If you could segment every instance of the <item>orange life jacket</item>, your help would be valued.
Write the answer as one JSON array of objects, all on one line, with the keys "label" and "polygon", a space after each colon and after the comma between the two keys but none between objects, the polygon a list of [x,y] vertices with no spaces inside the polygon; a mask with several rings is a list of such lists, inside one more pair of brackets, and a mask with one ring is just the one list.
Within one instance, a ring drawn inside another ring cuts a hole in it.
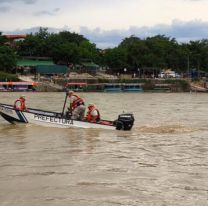
[{"label": "orange life jacket", "polygon": [[[95,122],[100,121],[100,114],[99,110],[94,107],[90,107],[87,113],[86,120],[89,122]],[[95,110],[96,110],[98,114],[97,116],[92,116],[92,114],[91,113]]]},{"label": "orange life jacket", "polygon": [[73,94],[72,93],[71,98],[72,96],[76,97],[76,101],[75,99],[72,103],[72,110],[73,110],[77,107],[84,104],[84,103],[83,99],[78,96],[79,95]]},{"label": "orange life jacket", "polygon": [[[16,100],[14,104],[14,108],[20,110],[20,111],[24,111],[26,109],[25,100],[21,98],[17,100]],[[18,105],[18,103],[19,101],[20,105]]]}]

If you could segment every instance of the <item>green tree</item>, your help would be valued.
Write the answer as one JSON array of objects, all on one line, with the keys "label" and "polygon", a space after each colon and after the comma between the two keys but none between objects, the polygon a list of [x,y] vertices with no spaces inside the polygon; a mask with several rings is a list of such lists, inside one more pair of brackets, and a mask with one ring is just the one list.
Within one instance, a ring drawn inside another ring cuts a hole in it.
[{"label": "green tree", "polygon": [[131,36],[131,37],[124,39],[124,41],[118,46],[125,49],[126,49],[127,53],[127,64],[133,69],[140,67],[141,67],[146,64],[145,59],[144,57],[149,53],[148,48],[145,44],[145,41],[141,40],[141,39],[134,36]]},{"label": "green tree", "polygon": [[206,39],[205,39],[201,41],[202,46],[201,57],[200,55],[201,59],[201,69],[207,72],[208,72],[208,40]]},{"label": "green tree", "polygon": [[109,66],[111,69],[112,67],[113,72],[117,72],[120,71],[118,72],[124,71],[122,70],[126,67],[128,67],[127,60],[127,50],[125,48],[117,47],[113,49],[110,49],[106,50],[104,56],[105,60],[105,64]]},{"label": "green tree", "polygon": [[91,43],[85,38],[81,35],[65,31],[55,34],[49,34],[46,28],[40,28],[39,32],[32,34],[28,35],[24,41],[19,42],[18,49],[18,54],[21,56],[32,56],[45,57],[49,57],[53,58],[54,62],[59,63],[59,62],[68,64],[73,63],[77,63],[83,59],[89,59],[93,61],[99,61],[99,53],[97,49],[96,50],[96,45]]},{"label": "green tree", "polygon": [[2,35],[1,31],[0,33],[0,46],[4,45],[6,42],[6,38],[3,36]]},{"label": "green tree", "polygon": [[[28,35],[24,41],[18,42],[17,52],[21,56],[28,56],[51,57],[57,63],[63,63],[68,64],[75,63],[79,63],[84,60],[89,60],[102,65],[109,66],[114,71],[123,70],[126,66],[130,72],[130,70],[135,71],[135,69],[145,67],[155,67],[163,69],[169,68],[178,71],[186,71],[190,68],[196,68],[201,70],[208,71],[208,40],[192,41],[188,43],[180,44],[173,38],[167,37],[164,35],[158,35],[144,39],[141,39],[135,36],[131,36],[126,38],[115,48],[104,50],[97,49],[95,44],[91,43],[88,39],[81,35],[67,31],[63,31],[55,34],[54,33],[50,34],[46,28],[40,28],[39,32]],[[0,46],[5,44],[5,38],[0,33]]]},{"label": "green tree", "polygon": [[207,66],[208,58],[207,56],[208,52],[208,40],[201,40],[199,41],[190,41],[189,45],[188,43],[189,55],[190,67],[192,68],[196,68],[198,70],[205,70],[207,71],[208,67],[207,69],[208,65]]},{"label": "green tree", "polygon": [[16,65],[16,57],[15,53],[12,49],[7,46],[0,46],[0,71],[8,72],[12,72],[13,69]]},{"label": "green tree", "polygon": [[40,28],[39,32],[38,32],[33,35],[34,34],[27,35],[26,39],[24,41],[20,41],[18,44],[18,54],[21,56],[35,56],[44,57],[48,57],[50,53],[49,50],[49,46],[47,45],[47,41],[46,41],[50,35],[47,31],[47,29],[45,28]]},{"label": "green tree", "polygon": [[52,56],[54,60],[56,63],[60,63],[70,65],[68,64],[72,63],[74,64],[79,62],[80,58],[80,54],[79,47],[74,43],[64,43],[66,44],[62,44],[53,49],[53,52]]},{"label": "green tree", "polygon": [[86,59],[96,62],[100,62],[100,57],[98,49],[97,50],[96,45],[91,43],[87,40],[83,41],[82,41],[79,46],[80,48],[80,53],[81,59]]},{"label": "green tree", "polygon": [[184,43],[180,44],[177,48],[178,62],[178,71],[181,72],[190,72],[188,71],[189,67],[189,56],[190,52],[188,47],[188,43]]}]

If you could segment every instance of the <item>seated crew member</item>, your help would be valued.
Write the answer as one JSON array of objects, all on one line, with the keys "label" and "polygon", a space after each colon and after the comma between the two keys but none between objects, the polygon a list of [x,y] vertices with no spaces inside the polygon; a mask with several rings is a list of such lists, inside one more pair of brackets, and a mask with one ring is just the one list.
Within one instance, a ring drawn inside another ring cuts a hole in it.
[{"label": "seated crew member", "polygon": [[14,108],[20,110],[21,111],[25,111],[26,109],[25,96],[23,95],[21,95],[19,99],[16,100],[14,104]]},{"label": "seated crew member", "polygon": [[96,123],[96,122],[100,121],[100,113],[98,109],[96,108],[94,104],[89,104],[88,106],[88,110],[86,118],[87,121],[90,122]]},{"label": "seated crew member", "polygon": [[85,107],[83,99],[81,98],[72,91],[69,91],[68,94],[69,99],[70,103],[70,107],[68,108],[69,110],[72,114],[72,119],[79,120],[83,120],[84,118],[86,108]]}]

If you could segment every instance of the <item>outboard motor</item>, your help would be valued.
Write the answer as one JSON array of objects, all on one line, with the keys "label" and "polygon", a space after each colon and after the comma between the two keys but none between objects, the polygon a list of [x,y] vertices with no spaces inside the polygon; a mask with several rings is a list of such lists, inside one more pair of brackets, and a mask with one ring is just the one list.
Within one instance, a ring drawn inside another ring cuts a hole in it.
[{"label": "outboard motor", "polygon": [[133,114],[129,113],[124,113],[119,115],[117,120],[114,122],[117,130],[131,130],[132,127],[134,123],[134,118]]}]

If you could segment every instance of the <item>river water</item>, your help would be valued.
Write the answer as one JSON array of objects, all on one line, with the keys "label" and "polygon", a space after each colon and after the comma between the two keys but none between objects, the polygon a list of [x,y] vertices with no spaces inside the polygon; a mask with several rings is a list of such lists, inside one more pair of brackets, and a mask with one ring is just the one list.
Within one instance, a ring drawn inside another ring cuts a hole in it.
[{"label": "river water", "polygon": [[[197,206],[208,206],[208,95],[192,93],[167,93],[163,94],[141,93],[130,94],[82,93],[81,96],[89,103],[95,103],[99,109],[103,118],[112,120],[116,119],[118,114],[124,111],[133,112],[136,120],[134,127],[131,131],[112,131],[89,129],[60,129],[29,125],[10,125],[0,117],[0,206],[7,206],[96,206],[116,206],[120,205],[131,206]],[[64,93],[26,93],[28,107],[38,108],[55,111],[61,111],[64,99]],[[0,93],[0,103],[13,104],[14,100],[19,97],[20,93]]]}]

